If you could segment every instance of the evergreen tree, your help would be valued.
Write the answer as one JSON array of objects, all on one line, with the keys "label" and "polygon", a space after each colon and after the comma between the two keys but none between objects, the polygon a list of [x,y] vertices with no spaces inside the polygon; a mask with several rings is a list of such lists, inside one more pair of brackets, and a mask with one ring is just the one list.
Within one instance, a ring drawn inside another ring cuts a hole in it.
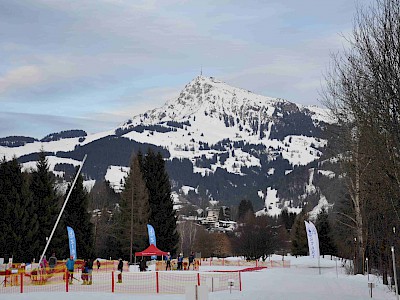
[{"label": "evergreen tree", "polygon": [[124,190],[121,195],[121,209],[120,213],[117,217],[118,242],[120,243],[121,254],[120,256],[126,259],[129,257],[129,261],[132,262],[132,256],[135,252],[143,250],[148,246],[148,242],[147,225],[149,221],[150,214],[150,210],[148,194],[145,182],[142,175],[139,164],[138,156],[133,156],[131,163],[129,175],[126,177]]},{"label": "evergreen tree", "polygon": [[21,167],[15,158],[7,162],[4,158],[0,166],[0,202],[2,214],[0,218],[0,227],[2,231],[0,238],[0,247],[3,257],[13,257],[15,262],[30,262],[38,251],[39,247],[38,237],[39,231],[38,221],[31,195],[29,191],[28,184],[27,175],[22,173]]},{"label": "evergreen tree", "polygon": [[298,255],[303,256],[307,255],[308,251],[308,245],[307,234],[304,221],[305,221],[305,212],[303,211],[299,214],[298,214],[293,225],[291,232],[292,241],[291,254],[297,257]]},{"label": "evergreen tree", "polygon": [[0,236],[0,251],[1,256],[7,258],[11,255],[11,251],[10,246],[7,242],[7,238],[10,234],[11,230],[9,219],[11,214],[12,208],[12,204],[8,200],[8,194],[10,190],[9,186],[11,182],[9,177],[10,173],[8,169],[8,165],[6,160],[4,156],[1,162],[0,167],[0,205],[1,209],[0,226],[2,233]]},{"label": "evergreen tree", "polygon": [[220,207],[219,212],[218,220],[219,219],[221,221],[225,220],[224,212],[223,207]]},{"label": "evergreen tree", "polygon": [[109,234],[105,236],[104,244],[104,248],[97,248],[97,253],[99,257],[111,257],[115,259],[118,258],[122,258],[121,244],[119,240],[120,237],[119,222],[121,212],[117,206],[113,211],[113,212],[108,221],[108,228]]},{"label": "evergreen tree", "polygon": [[[60,233],[67,238],[67,226],[71,227],[75,232],[77,256],[81,258],[90,258],[93,254],[93,225],[91,222],[91,213],[88,212],[88,205],[89,199],[88,194],[83,185],[83,178],[80,173],[74,186],[64,211],[63,218],[63,225],[59,227],[64,233]],[[67,190],[67,195],[71,188],[70,184]],[[66,243],[64,247],[68,248],[68,243]]]},{"label": "evergreen tree", "polygon": [[94,212],[92,218],[92,222],[94,225],[94,252],[97,257],[109,257],[111,254],[114,258],[118,255],[113,248],[117,248],[115,242],[111,244],[111,240],[116,238],[114,229],[115,225],[115,218],[112,217],[116,207],[116,203],[120,203],[120,194],[117,194],[110,186],[109,181],[97,181],[89,193],[90,204],[89,205],[90,210]]},{"label": "evergreen tree", "polygon": [[110,252],[108,246],[108,241],[110,237],[113,233],[113,224],[111,215],[108,209],[104,208],[99,212],[98,210],[93,217],[94,229],[94,248],[93,250],[96,257],[110,257]]},{"label": "evergreen tree", "polygon": [[154,228],[156,236],[157,247],[165,251],[169,251],[173,254],[176,252],[179,241],[179,237],[176,223],[177,219],[173,207],[173,202],[171,196],[171,187],[168,174],[166,173],[165,162],[160,152],[156,155],[150,148],[143,159],[142,163],[140,163],[149,193],[149,200],[151,213],[149,222]]},{"label": "evergreen tree", "polygon": [[281,213],[279,217],[281,221],[281,223],[285,226],[286,230],[290,231],[292,227],[296,217],[296,213],[291,212],[289,213],[287,209],[288,208],[284,208]]},{"label": "evergreen tree", "polygon": [[107,208],[112,209],[116,203],[119,203],[120,195],[116,193],[112,187],[111,187],[109,182],[104,180],[97,180],[89,194],[89,208],[92,210],[97,209],[102,210],[103,208]]},{"label": "evergreen tree", "polygon": [[332,232],[327,212],[323,207],[317,217],[316,223],[316,227],[318,234],[320,253],[322,255],[328,254],[332,255],[336,255],[337,253],[337,249],[332,236]]},{"label": "evergreen tree", "polygon": [[240,201],[238,211],[238,219],[239,221],[243,221],[245,217],[249,212],[253,214],[254,214],[254,211],[252,203],[250,200],[249,200],[244,199]]},{"label": "evergreen tree", "polygon": [[[47,159],[43,151],[39,152],[39,158],[36,165],[36,170],[33,171],[31,175],[30,185],[30,189],[38,218],[41,233],[38,237],[38,241],[40,246],[40,253],[36,253],[35,257],[39,257],[47,242],[46,238],[50,237],[51,232],[58,216],[58,198],[55,191],[54,176],[49,170]],[[49,249],[51,253],[55,249]]]}]

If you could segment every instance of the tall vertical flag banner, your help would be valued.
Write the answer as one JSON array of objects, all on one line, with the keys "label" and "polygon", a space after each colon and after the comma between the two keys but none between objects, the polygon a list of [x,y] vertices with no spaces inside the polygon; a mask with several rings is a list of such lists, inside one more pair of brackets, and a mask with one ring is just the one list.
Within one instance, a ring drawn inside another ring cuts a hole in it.
[{"label": "tall vertical flag banner", "polygon": [[73,256],[73,258],[75,261],[77,257],[76,248],[76,242],[74,230],[71,227],[67,226],[67,230],[68,234],[69,242],[70,256]]},{"label": "tall vertical flag banner", "polygon": [[319,258],[320,254],[319,243],[318,234],[315,226],[311,221],[309,222],[305,221],[308,243],[309,250],[309,254],[311,258]]},{"label": "tall vertical flag banner", "polygon": [[156,246],[156,240],[155,231],[152,225],[148,224],[147,225],[148,232],[149,238],[149,243],[150,245],[153,244]]},{"label": "tall vertical flag banner", "polygon": [[[156,240],[155,231],[152,225],[148,224],[147,225],[148,232],[149,238],[149,245],[154,244],[155,247],[156,245]],[[156,256],[151,256],[152,259],[156,259],[158,257]]]}]

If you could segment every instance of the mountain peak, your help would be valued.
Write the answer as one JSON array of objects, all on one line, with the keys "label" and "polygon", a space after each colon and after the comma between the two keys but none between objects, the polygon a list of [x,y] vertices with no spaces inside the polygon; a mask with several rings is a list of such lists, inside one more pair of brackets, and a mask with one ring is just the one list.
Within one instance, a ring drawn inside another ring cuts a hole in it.
[{"label": "mountain peak", "polygon": [[180,121],[188,118],[193,115],[204,114],[213,117],[220,118],[227,115],[241,117],[250,113],[258,115],[264,111],[263,115],[271,115],[273,111],[271,107],[279,103],[291,103],[281,99],[258,95],[244,89],[231,86],[213,77],[206,77],[202,75],[198,75],[186,85],[179,94],[178,98],[170,100],[162,107],[148,111],[145,113],[134,117],[121,127],[125,129],[128,127],[135,126],[139,124],[151,124],[155,122],[166,121]]},{"label": "mountain peak", "polygon": [[[282,122],[282,118],[288,118],[293,119],[300,112],[312,118],[313,122],[318,122],[322,119],[319,111],[298,105],[283,99],[264,96],[255,94],[247,90],[231,86],[213,77],[198,75],[184,87],[177,98],[169,100],[165,105],[134,117],[115,130],[120,135],[135,130],[141,130],[145,127],[152,128],[170,122],[177,122],[182,124],[191,123],[193,128],[198,127],[200,131],[204,124],[215,124],[213,128],[222,127],[229,127],[236,136],[248,135],[260,140],[270,135],[272,126],[275,132]],[[276,135],[282,138],[284,134],[280,133]]]}]

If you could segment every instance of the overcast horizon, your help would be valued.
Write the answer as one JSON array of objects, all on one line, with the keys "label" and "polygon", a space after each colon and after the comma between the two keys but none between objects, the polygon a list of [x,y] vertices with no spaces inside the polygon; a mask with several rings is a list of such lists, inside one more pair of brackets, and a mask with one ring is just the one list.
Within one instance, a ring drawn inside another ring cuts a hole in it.
[{"label": "overcast horizon", "polygon": [[192,1],[178,0],[164,1],[152,0],[140,1],[108,0],[90,1],[46,0],[16,1],[6,0],[0,2],[0,54],[2,58],[0,65],[0,91],[1,111],[0,137],[15,135],[31,136],[39,139],[50,133],[73,129],[83,129],[89,134],[113,129],[131,117],[150,109],[162,106],[166,101],[177,96],[183,87],[203,71],[204,76],[217,78],[232,86],[242,88],[264,96],[279,97],[298,104],[323,106],[319,100],[319,92],[324,82],[323,75],[329,66],[331,54],[346,48],[345,37],[350,34],[357,5],[367,6],[372,0],[357,1],[349,0],[325,1],[310,0],[300,1],[292,0],[282,1],[274,0],[241,2],[237,1]]}]

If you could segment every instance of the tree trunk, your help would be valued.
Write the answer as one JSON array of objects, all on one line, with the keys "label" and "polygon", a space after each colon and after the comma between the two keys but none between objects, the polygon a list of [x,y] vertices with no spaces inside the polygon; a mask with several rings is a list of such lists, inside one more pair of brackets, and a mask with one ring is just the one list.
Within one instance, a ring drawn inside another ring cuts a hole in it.
[{"label": "tree trunk", "polygon": [[355,180],[353,186],[354,194],[352,198],[354,209],[356,224],[356,233],[355,242],[356,252],[355,263],[354,268],[355,266],[354,274],[363,274],[363,266],[364,250],[363,227],[363,220],[361,208],[360,175],[360,171],[358,151],[358,140],[357,143],[357,149],[354,153],[355,173]]}]

